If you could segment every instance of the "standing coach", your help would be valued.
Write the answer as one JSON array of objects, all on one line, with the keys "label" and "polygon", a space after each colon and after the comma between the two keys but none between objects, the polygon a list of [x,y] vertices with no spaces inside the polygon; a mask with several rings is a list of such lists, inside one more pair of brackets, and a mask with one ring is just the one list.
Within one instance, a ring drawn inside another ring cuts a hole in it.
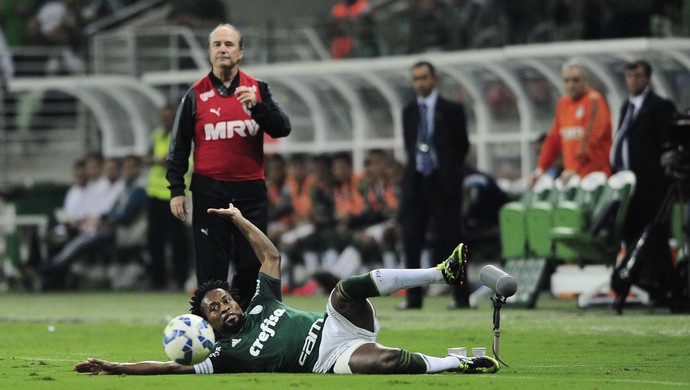
[{"label": "standing coach", "polygon": [[209,34],[209,53],[212,69],[208,75],[194,83],[182,100],[177,111],[168,157],[167,177],[171,193],[170,210],[177,219],[184,220],[189,211],[188,201],[184,194],[184,175],[188,169],[188,159],[194,144],[194,169],[190,186],[194,211],[192,222],[198,286],[209,280],[228,280],[230,266],[235,272],[230,285],[241,298],[237,301],[245,308],[253,294],[260,264],[249,244],[231,222],[205,212],[208,208],[225,208],[230,203],[235,204],[250,221],[265,233],[267,226],[267,192],[264,177],[264,162],[263,141],[265,132],[274,138],[287,136],[291,130],[289,119],[274,101],[267,83],[255,79],[239,70],[244,48],[241,34],[233,25],[221,24]]}]

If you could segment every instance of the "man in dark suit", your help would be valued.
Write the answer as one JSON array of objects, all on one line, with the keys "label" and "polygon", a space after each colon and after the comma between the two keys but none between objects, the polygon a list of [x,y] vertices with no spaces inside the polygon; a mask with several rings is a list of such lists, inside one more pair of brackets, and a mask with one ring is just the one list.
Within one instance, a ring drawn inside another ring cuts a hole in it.
[{"label": "man in dark suit", "polygon": [[[436,239],[432,250],[433,264],[446,254],[452,252],[461,239],[461,223],[460,219],[462,199],[461,184],[463,179],[464,163],[469,147],[464,110],[462,105],[445,99],[439,95],[436,85],[437,78],[434,66],[427,62],[418,62],[411,69],[412,85],[417,97],[406,105],[403,111],[403,134],[407,160],[402,193],[402,205],[400,213],[406,263],[406,268],[419,268],[422,251],[430,230],[430,220],[434,222]],[[423,293],[421,288],[408,289],[406,301],[399,305],[398,309],[417,309],[422,307]],[[454,288],[452,307],[469,307],[466,280],[462,287]]]},{"label": "man in dark suit", "polygon": [[[675,107],[673,103],[655,94],[650,87],[651,66],[646,60],[636,60],[625,65],[625,82],[629,95],[621,109],[619,125],[611,151],[611,164],[613,171],[630,170],[636,175],[636,185],[622,230],[622,237],[628,256],[634,250],[646,227],[651,227],[638,254],[641,260],[636,262],[639,270],[639,276],[632,282],[647,290],[654,300],[663,300],[666,289],[664,285],[671,271],[671,255],[668,244],[669,231],[668,224],[661,224],[653,226],[653,222],[662,204],[671,184],[670,178],[665,173],[663,157],[670,147],[670,134],[675,114]],[[621,290],[617,301],[614,306],[619,313],[627,294]]]}]

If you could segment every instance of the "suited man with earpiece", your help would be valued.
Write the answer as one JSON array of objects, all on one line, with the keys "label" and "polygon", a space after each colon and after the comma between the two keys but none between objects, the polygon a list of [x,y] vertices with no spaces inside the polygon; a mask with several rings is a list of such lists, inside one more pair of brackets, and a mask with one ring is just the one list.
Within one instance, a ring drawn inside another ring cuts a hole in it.
[{"label": "suited man with earpiece", "polygon": [[[430,62],[421,61],[411,67],[412,86],[417,96],[403,108],[403,134],[407,161],[402,189],[402,206],[400,212],[406,268],[420,268],[420,259],[430,222],[434,221],[437,238],[432,252],[432,265],[441,261],[461,242],[461,223],[462,185],[465,159],[469,149],[469,142],[466,127],[466,119],[463,106],[441,97],[436,87],[436,74],[434,66]],[[407,289],[407,300],[399,305],[397,309],[418,309],[422,307],[423,293],[421,288]],[[469,307],[468,292],[465,280],[464,286],[454,288],[451,308]]]}]

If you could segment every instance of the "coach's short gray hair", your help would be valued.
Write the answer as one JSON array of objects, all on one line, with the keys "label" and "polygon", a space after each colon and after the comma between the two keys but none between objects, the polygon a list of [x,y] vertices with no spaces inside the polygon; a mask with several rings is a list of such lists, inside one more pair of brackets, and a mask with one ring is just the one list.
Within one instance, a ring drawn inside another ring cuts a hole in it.
[{"label": "coach's short gray hair", "polygon": [[208,39],[209,45],[210,47],[211,41],[211,37],[213,33],[222,28],[227,28],[235,31],[237,34],[239,38],[239,48],[243,50],[244,46],[243,37],[241,33],[236,27],[232,25],[227,23],[222,23],[224,24],[220,24],[213,29],[209,34]]},{"label": "coach's short gray hair", "polygon": [[561,67],[561,73],[562,73],[568,69],[574,68],[578,68],[586,79],[588,76],[587,71],[584,65],[582,60],[576,57],[570,59],[563,63]]}]

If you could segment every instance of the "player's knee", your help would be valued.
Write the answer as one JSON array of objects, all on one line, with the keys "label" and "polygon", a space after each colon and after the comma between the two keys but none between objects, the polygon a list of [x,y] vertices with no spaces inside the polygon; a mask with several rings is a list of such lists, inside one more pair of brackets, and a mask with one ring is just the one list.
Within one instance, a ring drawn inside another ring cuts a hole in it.
[{"label": "player's knee", "polygon": [[398,363],[400,359],[401,349],[384,349],[381,353],[379,358],[376,363],[379,367],[379,373],[392,373],[396,372]]},{"label": "player's knee", "polygon": [[400,349],[385,348],[377,347],[370,348],[362,347],[367,351],[360,350],[350,358],[348,365],[352,373],[365,374],[389,374],[396,373],[401,351]]}]

